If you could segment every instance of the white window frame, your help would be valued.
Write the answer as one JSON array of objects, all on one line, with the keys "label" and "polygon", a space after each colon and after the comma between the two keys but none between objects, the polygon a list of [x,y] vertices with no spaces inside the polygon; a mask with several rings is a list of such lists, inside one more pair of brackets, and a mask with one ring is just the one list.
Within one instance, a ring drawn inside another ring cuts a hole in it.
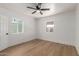
[{"label": "white window frame", "polygon": [[[13,18],[14,19],[16,19],[18,21],[22,21],[22,32],[19,32],[18,29],[18,22],[17,25],[17,32],[15,33],[12,32],[12,34],[19,34],[24,33],[24,22],[23,21],[19,19]],[[14,20],[12,20],[12,21],[13,21]],[[13,25],[13,22],[12,23]]]}]

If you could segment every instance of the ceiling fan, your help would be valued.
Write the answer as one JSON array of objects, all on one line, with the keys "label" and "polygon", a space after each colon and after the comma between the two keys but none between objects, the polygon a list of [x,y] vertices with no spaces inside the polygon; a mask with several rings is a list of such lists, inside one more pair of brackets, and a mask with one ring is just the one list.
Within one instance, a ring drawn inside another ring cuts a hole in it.
[{"label": "ceiling fan", "polygon": [[32,12],[32,14],[33,14],[39,11],[40,14],[43,15],[42,11],[47,11],[51,9],[47,8],[41,8],[42,4],[43,3],[37,3],[37,4],[34,9],[34,7],[27,7],[27,8],[35,10],[35,11]]}]

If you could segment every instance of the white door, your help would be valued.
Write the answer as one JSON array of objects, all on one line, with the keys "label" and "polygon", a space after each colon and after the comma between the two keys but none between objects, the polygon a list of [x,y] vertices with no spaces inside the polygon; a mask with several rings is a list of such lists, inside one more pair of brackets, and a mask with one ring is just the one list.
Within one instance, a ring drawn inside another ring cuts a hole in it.
[{"label": "white door", "polygon": [[0,51],[8,47],[8,17],[6,16],[0,16]]}]

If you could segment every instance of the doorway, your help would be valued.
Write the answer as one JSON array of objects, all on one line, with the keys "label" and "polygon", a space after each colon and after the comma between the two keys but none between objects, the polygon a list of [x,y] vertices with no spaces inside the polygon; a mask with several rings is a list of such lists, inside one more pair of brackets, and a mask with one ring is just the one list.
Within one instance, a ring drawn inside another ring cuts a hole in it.
[{"label": "doorway", "polygon": [[6,16],[1,16],[0,14],[0,51],[8,47],[8,17]]}]

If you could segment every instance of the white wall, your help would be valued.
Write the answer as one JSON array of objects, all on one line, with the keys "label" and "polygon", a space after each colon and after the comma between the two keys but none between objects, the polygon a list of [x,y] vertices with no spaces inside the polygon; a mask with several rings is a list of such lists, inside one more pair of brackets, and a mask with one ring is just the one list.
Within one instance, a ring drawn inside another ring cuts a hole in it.
[{"label": "white wall", "polygon": [[[9,28],[8,32],[9,30],[8,41],[8,46],[16,45],[17,44],[28,41],[34,39],[35,39],[35,33],[36,35],[35,30],[35,22],[34,18],[20,13],[10,11],[10,10],[3,8],[0,7],[0,15],[8,16],[10,18],[8,19],[9,23],[8,21]],[[11,31],[11,25],[10,27],[11,23],[12,17],[15,17],[19,19],[23,20],[24,24],[24,33],[20,34],[12,34]],[[5,21],[6,21],[6,20],[5,19]]]},{"label": "white wall", "polygon": [[76,14],[77,18],[76,19],[76,41],[75,45],[79,55],[79,5],[78,3]]},{"label": "white wall", "polygon": [[[12,44],[13,45],[24,42],[34,39],[35,39],[35,33],[36,35],[35,30],[35,20],[34,19],[30,17],[30,18],[26,16],[26,18],[19,18],[22,19],[24,22],[24,33],[18,34],[11,34],[10,32],[9,39],[9,44],[11,45]],[[11,27],[10,28],[11,30]]]},{"label": "white wall", "polygon": [[[75,10],[73,10],[71,11],[66,12],[56,15],[47,17],[41,18],[37,20],[38,24],[38,30],[39,34],[38,32],[38,38],[46,40],[55,42],[60,43],[71,45],[74,45],[74,42],[76,38],[75,33],[75,25],[76,27],[75,23],[76,25],[75,16]],[[54,32],[46,32],[46,22],[48,22],[49,21],[54,21],[55,27],[54,28]]]}]

